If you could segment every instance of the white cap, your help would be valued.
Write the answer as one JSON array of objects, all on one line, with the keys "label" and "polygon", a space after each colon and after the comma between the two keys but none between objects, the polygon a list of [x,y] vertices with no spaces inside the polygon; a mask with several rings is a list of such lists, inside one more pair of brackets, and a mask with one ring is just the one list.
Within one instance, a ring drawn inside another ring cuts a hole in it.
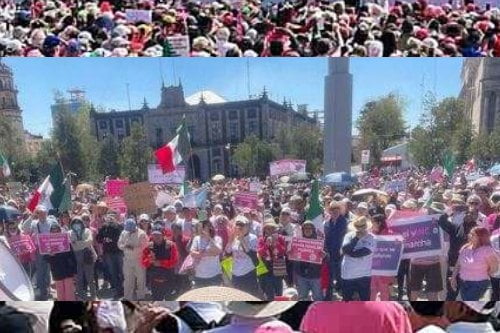
[{"label": "white cap", "polygon": [[360,202],[357,206],[358,209],[363,209],[368,210],[368,204],[365,202]]},{"label": "white cap", "polygon": [[499,311],[499,307],[498,302],[473,301],[463,301],[463,303],[471,309],[480,314],[487,315],[488,315],[494,312],[498,312]]},{"label": "white cap", "polygon": [[45,205],[40,204],[38,205],[37,205],[35,210],[38,211],[47,213],[45,212],[49,211],[47,209],[47,207],[43,206]]},{"label": "white cap", "polygon": [[165,208],[163,210],[164,213],[168,212],[175,213],[177,212],[175,207],[171,205],[170,205]]},{"label": "white cap", "polygon": [[150,218],[148,214],[141,214],[139,217],[139,221],[145,220],[148,221],[150,220]]}]

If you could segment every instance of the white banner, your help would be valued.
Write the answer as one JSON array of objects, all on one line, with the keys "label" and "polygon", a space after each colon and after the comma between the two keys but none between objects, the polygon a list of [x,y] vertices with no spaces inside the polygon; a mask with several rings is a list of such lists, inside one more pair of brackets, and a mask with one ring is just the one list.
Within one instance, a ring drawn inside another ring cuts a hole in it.
[{"label": "white banner", "polygon": [[166,38],[171,47],[171,48],[173,52],[173,56],[185,57],[189,57],[190,53],[190,47],[189,36],[187,35],[177,35],[175,36],[167,36]]},{"label": "white banner", "polygon": [[125,13],[127,22],[132,23],[142,22],[147,23],[151,23],[152,21],[152,12],[153,11],[149,10],[148,10],[126,9]]},{"label": "white banner", "polygon": [[164,174],[160,166],[156,164],[149,164],[148,167],[148,180],[150,184],[182,184],[185,178],[185,166],[177,166],[176,170],[170,173]]},{"label": "white banner", "polygon": [[282,160],[274,161],[270,163],[270,176],[278,176],[291,174],[296,173],[306,173],[306,160],[300,160],[284,159]]}]

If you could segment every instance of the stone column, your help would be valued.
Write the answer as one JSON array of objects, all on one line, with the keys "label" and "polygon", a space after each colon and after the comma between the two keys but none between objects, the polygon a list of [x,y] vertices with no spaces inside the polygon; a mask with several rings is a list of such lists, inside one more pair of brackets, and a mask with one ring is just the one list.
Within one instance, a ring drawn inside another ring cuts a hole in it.
[{"label": "stone column", "polygon": [[324,174],[343,171],[350,173],[351,169],[352,141],[352,76],[349,72],[349,58],[332,58],[328,60],[328,74],[325,79],[324,104]]}]

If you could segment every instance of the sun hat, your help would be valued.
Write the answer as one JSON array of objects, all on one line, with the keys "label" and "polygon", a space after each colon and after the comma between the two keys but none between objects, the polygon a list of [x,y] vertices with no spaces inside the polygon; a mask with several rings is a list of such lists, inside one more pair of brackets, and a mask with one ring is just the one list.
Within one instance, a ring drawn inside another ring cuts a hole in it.
[{"label": "sun hat", "polygon": [[235,220],[235,224],[245,224],[245,225],[249,224],[249,221],[245,216],[239,215],[237,216],[236,216]]},{"label": "sun hat", "polygon": [[500,308],[499,302],[495,302],[475,301],[463,301],[464,304],[472,310],[480,314],[487,315],[491,314],[494,312],[499,312]]},{"label": "sun hat", "polygon": [[443,203],[439,202],[432,202],[428,209],[433,212],[437,214],[444,214],[446,210],[446,206]]},{"label": "sun hat", "polygon": [[223,287],[215,286],[211,286],[213,287],[208,287],[193,289],[181,295],[177,299],[177,301],[198,301],[202,302],[215,301],[221,302],[238,300],[239,301],[261,301],[254,296],[234,288]]},{"label": "sun hat", "polygon": [[453,194],[451,201],[452,203],[456,203],[462,205],[466,204],[465,203],[465,202],[462,195],[458,194]]},{"label": "sun hat", "polygon": [[370,224],[371,224],[369,219],[363,216],[364,217],[359,217],[353,220],[352,225],[352,226],[356,231],[367,230],[370,228]]},{"label": "sun hat", "polygon": [[368,204],[365,202],[361,202],[357,205],[357,209],[363,209],[368,210]]},{"label": "sun hat", "polygon": [[286,311],[294,306],[298,302],[294,301],[275,301],[263,302],[241,301],[230,301],[227,306],[229,312],[242,317],[259,319],[263,318],[267,318],[276,316]]},{"label": "sun hat", "polygon": [[417,209],[418,205],[418,203],[417,201],[413,199],[408,199],[410,200],[406,200],[402,205],[402,208],[409,209]]}]

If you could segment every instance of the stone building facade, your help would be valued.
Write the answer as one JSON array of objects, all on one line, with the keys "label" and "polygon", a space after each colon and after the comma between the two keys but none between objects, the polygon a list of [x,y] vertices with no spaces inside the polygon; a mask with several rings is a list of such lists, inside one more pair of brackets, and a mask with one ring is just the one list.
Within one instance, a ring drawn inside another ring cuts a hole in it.
[{"label": "stone building facade", "polygon": [[101,140],[108,135],[112,135],[118,140],[129,135],[130,126],[135,121],[141,123],[145,128],[150,145],[155,149],[165,144],[174,137],[177,128],[184,116],[191,138],[193,153],[190,159],[186,164],[189,176],[204,179],[220,173],[230,176],[238,176],[238,170],[231,159],[232,153],[237,144],[243,142],[248,135],[255,135],[264,140],[269,140],[275,137],[282,127],[294,127],[304,124],[311,126],[317,126],[316,120],[302,113],[296,112],[288,102],[281,104],[271,100],[265,90],[258,98],[238,101],[226,101],[212,92],[208,91],[199,93],[185,99],[184,91],[181,83],[173,86],[162,86],[160,104],[155,108],[150,108],[145,100],[142,109],[130,111],[100,113],[92,111],[92,128],[97,138]]},{"label": "stone building facade", "polygon": [[490,133],[495,127],[500,125],[500,61],[494,58],[465,58],[461,74],[462,86],[460,96],[464,101],[466,113],[473,123],[475,130],[482,133],[485,132]]}]

